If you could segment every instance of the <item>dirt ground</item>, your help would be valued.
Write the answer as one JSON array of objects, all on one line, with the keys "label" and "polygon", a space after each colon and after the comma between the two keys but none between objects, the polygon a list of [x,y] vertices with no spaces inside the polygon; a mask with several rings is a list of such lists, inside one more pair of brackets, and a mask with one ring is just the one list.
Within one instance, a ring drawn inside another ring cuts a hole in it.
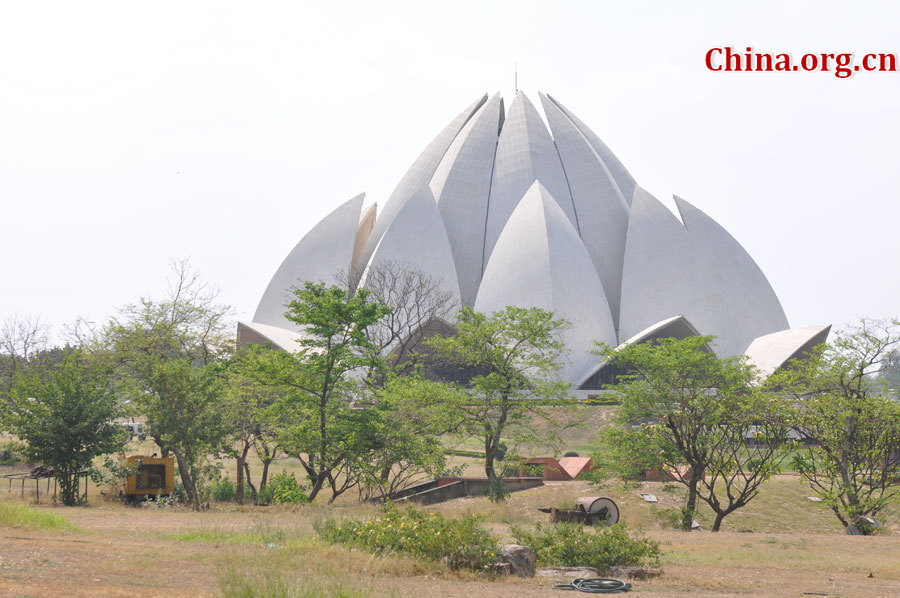
[{"label": "dirt ground", "polygon": [[[532,579],[490,579],[400,557],[379,557],[324,544],[313,538],[313,521],[318,517],[360,514],[373,507],[346,505],[327,510],[322,507],[257,507],[215,506],[211,511],[197,513],[177,508],[136,508],[98,501],[92,506],[75,508],[39,507],[67,517],[78,529],[64,532],[0,526],[0,596],[205,596],[234,595],[291,596],[572,596],[551,588],[551,584],[570,580]],[[617,499],[630,524],[661,543],[663,576],[647,581],[634,581],[633,596],[800,596],[900,597],[900,535],[889,528],[883,536],[865,538],[842,535],[815,503],[808,506],[805,518],[799,516],[794,531],[776,531],[785,525],[749,511],[730,531],[684,533],[663,528],[652,514],[657,507],[634,498],[638,492],[649,489],[676,505],[678,496],[659,485],[618,491]],[[495,506],[480,498],[462,499],[433,507],[446,513],[481,512],[494,531],[509,540],[509,525],[541,520],[535,506],[569,500],[572,495],[593,491],[583,483],[561,483],[512,495],[505,505]],[[777,500],[796,503],[796,479],[783,478],[761,500],[758,510],[771,510]],[[2,492],[0,500],[16,500]],[[234,589],[247,584],[253,591]]]}]

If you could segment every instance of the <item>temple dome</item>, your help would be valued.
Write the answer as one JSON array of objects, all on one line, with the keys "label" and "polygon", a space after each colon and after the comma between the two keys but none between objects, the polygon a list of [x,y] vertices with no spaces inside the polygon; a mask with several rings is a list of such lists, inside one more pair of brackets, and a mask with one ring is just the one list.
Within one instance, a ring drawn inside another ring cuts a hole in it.
[{"label": "temple dome", "polygon": [[573,324],[566,339],[570,356],[561,377],[578,386],[597,369],[597,357],[590,352],[595,340],[614,346],[669,318],[684,316],[700,333],[716,336],[712,349],[721,356],[742,355],[754,340],[789,328],[783,309],[765,275],[738,242],[705,213],[677,196],[678,216],[640,187],[619,159],[581,120],[549,94],[539,94],[544,117],[524,93],[518,91],[506,111],[500,94],[480,96],[439,133],[408,170],[379,211],[374,204],[363,211],[362,196],[354,197],[316,225],[286,258],[268,286],[251,323],[268,326],[265,338],[279,338],[270,327],[292,328],[282,315],[292,289],[306,280],[333,282],[336,271],[355,272],[364,286],[366,269],[382,260],[409,264],[439,280],[460,304],[489,312],[509,305],[546,307]]}]

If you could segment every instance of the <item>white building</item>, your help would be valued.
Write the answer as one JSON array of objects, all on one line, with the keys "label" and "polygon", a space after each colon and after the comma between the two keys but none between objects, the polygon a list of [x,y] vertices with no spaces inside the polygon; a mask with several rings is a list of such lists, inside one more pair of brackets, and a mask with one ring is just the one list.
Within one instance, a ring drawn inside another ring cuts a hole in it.
[{"label": "white building", "polygon": [[442,283],[461,304],[488,313],[510,305],[543,307],[572,323],[565,338],[570,355],[561,377],[586,392],[596,387],[603,367],[591,351],[596,340],[609,345],[697,333],[716,337],[712,350],[723,357],[746,353],[768,373],[826,338],[829,327],[790,329],[781,304],[763,273],[738,242],[702,211],[676,196],[677,216],[637,184],[622,163],[588,127],[550,95],[539,94],[547,124],[526,95],[518,91],[507,112],[500,94],[482,97],[466,108],[429,144],[407,172],[379,212],[375,204],[363,209],[364,195],[354,197],[327,216],[302,239],[277,270],[263,296],[252,322],[238,325],[242,342],[267,342],[291,351],[299,329],[282,316],[292,288],[307,280],[333,283],[337,271],[364,273],[369,265],[388,261],[423,270]]}]

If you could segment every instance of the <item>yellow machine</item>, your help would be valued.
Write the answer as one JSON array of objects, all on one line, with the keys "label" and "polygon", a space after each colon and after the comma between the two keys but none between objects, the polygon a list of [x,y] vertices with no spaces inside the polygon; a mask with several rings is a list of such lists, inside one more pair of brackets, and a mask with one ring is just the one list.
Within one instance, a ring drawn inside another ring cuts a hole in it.
[{"label": "yellow machine", "polygon": [[120,465],[128,468],[129,474],[125,479],[123,494],[126,499],[135,499],[147,496],[170,495],[174,489],[174,460],[170,458],[161,458],[133,455],[123,459]]}]

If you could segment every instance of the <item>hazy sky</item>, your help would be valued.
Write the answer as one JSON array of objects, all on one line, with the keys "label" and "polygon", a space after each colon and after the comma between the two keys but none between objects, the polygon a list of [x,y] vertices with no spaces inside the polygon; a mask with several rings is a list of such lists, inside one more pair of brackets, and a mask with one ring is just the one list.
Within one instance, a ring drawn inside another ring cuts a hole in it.
[{"label": "hazy sky", "polygon": [[362,191],[381,205],[423,146],[463,108],[485,92],[502,91],[510,105],[517,62],[519,86],[538,104],[537,90],[550,92],[605,140],[642,186],[670,205],[672,193],[685,198],[721,223],[749,252],[769,278],[793,326],[900,315],[900,116],[900,73],[859,73],[845,80],[828,73],[711,73],[703,62],[708,48],[727,45],[774,53],[900,52],[900,7],[890,3],[773,2],[769,3],[603,2],[243,2],[0,2],[0,319],[13,312],[42,316],[56,328],[80,315],[101,321],[117,306],[164,291],[170,258],[190,257],[242,319],[249,319],[272,273],[304,233],[333,208]]}]

